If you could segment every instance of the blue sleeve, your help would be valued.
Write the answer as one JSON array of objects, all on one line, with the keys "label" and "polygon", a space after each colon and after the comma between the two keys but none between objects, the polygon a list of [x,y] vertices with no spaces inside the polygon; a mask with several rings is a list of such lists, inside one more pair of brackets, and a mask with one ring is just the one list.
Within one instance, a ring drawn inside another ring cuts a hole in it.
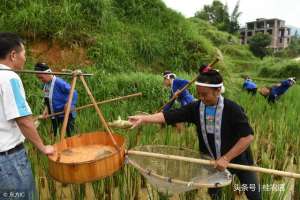
[{"label": "blue sleeve", "polygon": [[[70,84],[66,83],[68,82],[62,81],[58,83],[60,84],[59,85],[64,94],[68,95],[69,96],[71,89],[71,88]],[[75,105],[77,103],[78,95],[77,91],[75,89],[74,92],[72,101],[72,105]]]},{"label": "blue sleeve", "polygon": [[61,83],[59,85],[61,89],[63,92],[63,93],[68,94],[70,93],[71,87],[69,83],[68,85],[68,83],[64,81],[60,81],[59,83]]},{"label": "blue sleeve", "polygon": [[290,84],[289,80],[285,80],[280,83],[284,86],[290,86]]},{"label": "blue sleeve", "polygon": [[75,106],[77,102],[78,98],[78,93],[75,89],[74,92],[72,101],[72,105],[74,105]]},{"label": "blue sleeve", "polygon": [[176,92],[176,91],[181,89],[189,83],[190,82],[186,80],[176,79],[175,79],[173,83],[173,86],[175,90],[174,92]]},{"label": "blue sleeve", "polygon": [[181,89],[186,86],[189,82],[190,81],[185,80],[181,80],[179,85],[181,85],[178,87],[181,87],[177,89]]},{"label": "blue sleeve", "polygon": [[[180,90],[186,86],[189,82],[190,81],[184,80],[174,80],[174,89],[175,91],[173,92],[176,92]],[[180,95],[180,97],[182,97],[186,95],[188,91],[186,88]]]},{"label": "blue sleeve", "polygon": [[[176,92],[180,90],[186,85],[190,82],[186,80],[176,79],[175,79],[173,83],[174,91],[172,92]],[[165,106],[163,110],[164,112],[170,110],[173,105],[175,101],[174,99],[172,102]],[[182,93],[179,95],[181,96],[184,94]],[[174,96],[170,96],[170,100],[172,97]]]}]

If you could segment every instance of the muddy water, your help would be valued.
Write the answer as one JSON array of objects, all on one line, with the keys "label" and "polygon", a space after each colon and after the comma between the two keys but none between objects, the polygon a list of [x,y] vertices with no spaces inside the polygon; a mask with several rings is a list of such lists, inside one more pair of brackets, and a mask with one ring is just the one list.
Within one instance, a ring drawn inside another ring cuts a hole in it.
[{"label": "muddy water", "polygon": [[73,163],[86,162],[90,161],[97,160],[110,155],[117,151],[116,150],[115,148],[111,146],[99,145],[89,145],[87,146],[83,146],[65,149],[57,154],[54,158],[53,156],[52,159],[57,160],[57,157],[59,157],[59,162],[64,163]]}]

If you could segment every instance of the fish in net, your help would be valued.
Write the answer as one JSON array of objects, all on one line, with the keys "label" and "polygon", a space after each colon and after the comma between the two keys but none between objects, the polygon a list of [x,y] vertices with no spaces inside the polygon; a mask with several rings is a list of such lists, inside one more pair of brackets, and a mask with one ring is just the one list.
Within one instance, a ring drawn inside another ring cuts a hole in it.
[{"label": "fish in net", "polygon": [[[167,194],[186,192],[192,190],[202,187],[211,188],[217,188],[229,185],[232,181],[230,172],[227,170],[223,171],[219,171],[212,166],[195,163],[179,160],[175,160],[137,155],[128,154],[127,161],[143,175],[151,185],[153,185],[159,192]],[[138,151],[155,153],[168,155],[181,156],[192,158],[212,160],[210,157],[203,155],[196,151],[184,148],[160,145],[148,145],[144,146],[139,146],[132,149]]]}]

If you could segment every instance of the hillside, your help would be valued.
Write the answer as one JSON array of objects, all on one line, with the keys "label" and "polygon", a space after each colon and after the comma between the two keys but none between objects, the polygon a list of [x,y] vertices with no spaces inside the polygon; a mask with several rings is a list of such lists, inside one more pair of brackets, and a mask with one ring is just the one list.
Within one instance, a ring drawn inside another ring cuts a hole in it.
[{"label": "hillside", "polygon": [[174,11],[167,8],[161,0],[131,0],[127,1],[115,0],[68,0],[60,1],[42,0],[36,1],[26,0],[22,1],[10,0],[0,5],[1,12],[0,25],[1,30],[17,32],[25,38],[30,49],[31,61],[41,60],[54,65],[61,65],[71,67],[91,65],[99,69],[112,72],[137,71],[153,71],[160,72],[165,69],[194,71],[197,66],[211,61],[215,55],[217,46],[225,54],[227,65],[231,66],[255,59],[246,47],[238,45],[239,41],[235,36],[222,32],[205,22],[198,19],[186,19]]}]

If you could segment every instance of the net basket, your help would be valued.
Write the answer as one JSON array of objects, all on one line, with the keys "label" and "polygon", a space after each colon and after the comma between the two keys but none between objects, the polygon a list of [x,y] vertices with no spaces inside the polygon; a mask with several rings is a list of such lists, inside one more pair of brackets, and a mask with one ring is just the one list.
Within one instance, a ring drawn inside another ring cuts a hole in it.
[{"label": "net basket", "polygon": [[[128,162],[140,172],[147,180],[151,184],[160,192],[165,193],[180,193],[196,189],[201,187],[212,188],[217,188],[226,186],[231,183],[231,173],[227,170],[220,172],[212,166],[193,163],[185,161],[159,158],[136,155],[132,155],[128,154]],[[148,145],[144,146],[138,146],[132,150],[170,155],[181,156],[192,158],[211,159],[210,157],[203,155],[196,151],[188,149],[169,146],[157,145]]]}]

